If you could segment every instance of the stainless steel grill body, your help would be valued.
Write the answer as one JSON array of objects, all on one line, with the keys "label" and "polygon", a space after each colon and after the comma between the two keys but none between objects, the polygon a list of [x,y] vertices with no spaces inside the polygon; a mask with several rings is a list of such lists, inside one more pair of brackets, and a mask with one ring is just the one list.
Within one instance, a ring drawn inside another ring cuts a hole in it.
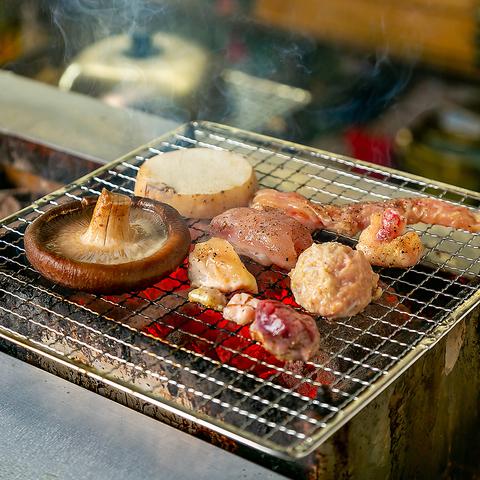
[{"label": "stainless steel grill body", "polygon": [[[283,365],[268,355],[237,326],[223,320],[220,314],[187,302],[188,284],[185,265],[156,285],[141,292],[114,296],[101,296],[69,291],[47,281],[31,268],[24,255],[23,234],[28,223],[55,205],[88,195],[98,195],[103,187],[132,195],[138,166],[147,158],[173,149],[203,147],[236,151],[246,156],[254,165],[261,186],[299,192],[315,201],[343,203],[399,197],[430,195],[478,209],[480,195],[331,154],[210,123],[193,123],[157,140],[42,199],[2,222],[0,237],[0,336],[115,388],[262,451],[286,458],[301,457],[312,451],[363,408],[439,340],[479,302],[480,236],[442,227],[415,225],[428,250],[421,264],[406,270],[378,269],[387,293],[358,316],[331,322],[318,319],[322,340],[320,355],[306,365]],[[250,261],[249,268],[255,273],[263,296],[289,301],[290,295],[286,275],[275,268],[263,268]],[[205,236],[207,222],[190,221],[191,232],[195,242]],[[352,245],[354,239],[320,231],[315,240],[335,240]]]}]

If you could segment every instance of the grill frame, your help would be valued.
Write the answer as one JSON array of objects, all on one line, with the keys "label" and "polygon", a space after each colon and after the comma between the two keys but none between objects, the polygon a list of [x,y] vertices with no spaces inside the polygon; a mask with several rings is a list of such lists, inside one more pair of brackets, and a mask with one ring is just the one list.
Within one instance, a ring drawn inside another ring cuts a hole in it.
[{"label": "grill frame", "polygon": [[[46,358],[82,373],[113,388],[215,431],[258,450],[287,459],[302,457],[310,453],[369,403],[442,338],[480,302],[480,291],[473,288],[470,297],[445,314],[440,323],[419,341],[392,366],[388,367],[388,374],[384,374],[368,385],[345,406],[341,408],[341,412],[329,419],[327,425],[293,448],[283,447],[270,441],[264,441],[234,426],[226,424],[202,412],[194,413],[187,408],[166,398],[149,395],[134,385],[109,378],[103,372],[87,367],[82,363],[57,352],[46,349],[47,345],[36,343],[4,325],[0,325],[0,337],[7,341],[28,349]],[[238,146],[247,141],[258,149],[263,149],[264,153],[283,156],[287,161],[291,156],[307,157],[308,162],[332,162],[352,168],[359,168],[373,175],[389,175],[393,178],[403,179],[408,181],[473,199],[480,203],[480,195],[457,187],[450,186],[393,170],[310,148],[231,128],[206,122],[187,124],[141,147],[119,159],[104,166],[68,185],[42,198],[30,206],[3,220],[2,227],[14,223],[35,210],[39,210],[59,198],[65,196],[87,182],[106,173],[136,157],[144,151],[164,143],[170,144],[172,138],[190,139],[204,132],[217,138],[223,137],[222,143]],[[349,176],[361,178],[361,174],[349,172]],[[374,176],[365,180],[378,183]]]}]

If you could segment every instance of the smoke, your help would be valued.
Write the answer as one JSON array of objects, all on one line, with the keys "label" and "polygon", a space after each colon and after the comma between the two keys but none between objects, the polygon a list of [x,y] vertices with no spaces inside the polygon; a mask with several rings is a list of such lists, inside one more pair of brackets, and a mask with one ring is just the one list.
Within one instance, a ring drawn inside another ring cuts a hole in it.
[{"label": "smoke", "polygon": [[61,35],[64,45],[64,57],[66,62],[86,46],[109,36],[119,34],[131,34],[139,30],[145,31],[149,29],[153,20],[164,8],[163,4],[138,0],[51,0],[48,4],[53,24]]},{"label": "smoke", "polygon": [[320,133],[326,133],[344,128],[350,125],[362,125],[373,119],[396,102],[400,94],[405,91],[411,80],[413,69],[413,64],[409,64],[393,62],[386,51],[378,51],[374,57],[364,60],[362,70],[358,72],[353,82],[340,87],[336,90],[332,88],[329,95],[322,99],[320,104],[313,104],[303,116],[302,120],[311,125],[315,125],[315,129]]},{"label": "smoke", "polygon": [[[63,44],[65,65],[68,65],[77,54],[88,46],[109,36],[122,34],[130,36],[138,32],[163,32],[181,36],[203,47],[215,61],[215,69],[209,67],[209,85],[197,90],[193,118],[223,122],[235,117],[232,86],[226,84],[222,71],[226,69],[240,70],[255,76],[311,90],[317,100],[304,111],[288,120],[293,139],[303,141],[310,139],[307,129],[321,133],[368,122],[394,103],[410,82],[414,61],[404,64],[392,62],[387,44],[370,57],[361,52],[363,68],[350,74],[339,73],[338,59],[343,53],[334,45],[322,45],[314,39],[299,35],[263,30],[251,21],[236,23],[238,12],[230,14],[228,19],[219,19],[208,5],[215,2],[148,0],[45,0],[55,27]],[[171,108],[162,103],[149,102],[147,106],[133,107],[184,121],[190,112],[176,111],[172,100]],[[232,61],[231,51],[236,44],[242,46],[238,61]],[[97,95],[96,85],[86,86],[86,93]],[[411,52],[411,58],[419,53]]]}]

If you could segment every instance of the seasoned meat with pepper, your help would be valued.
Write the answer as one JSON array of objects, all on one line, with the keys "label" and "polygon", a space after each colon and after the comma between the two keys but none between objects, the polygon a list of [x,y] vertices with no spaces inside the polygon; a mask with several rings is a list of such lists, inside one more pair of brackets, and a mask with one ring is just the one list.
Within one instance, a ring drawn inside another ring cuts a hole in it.
[{"label": "seasoned meat with pepper", "polygon": [[275,209],[260,210],[248,208],[233,208],[219,215],[211,221],[210,228],[213,235],[226,239],[231,243],[237,253],[251,258],[261,264],[267,266],[273,264],[288,270],[294,267],[299,254],[314,242],[307,228],[292,218]]},{"label": "seasoned meat with pepper", "polygon": [[265,349],[280,360],[291,361],[298,360],[307,361],[318,351],[320,340],[320,335],[314,319],[310,316],[299,312],[287,305],[275,300],[263,300],[258,303],[255,312],[255,320],[250,326],[251,336],[262,344]]},{"label": "seasoned meat with pepper", "polygon": [[207,241],[197,244],[189,256],[189,263],[188,274],[192,287],[207,287],[215,289],[225,293],[243,290],[254,293],[258,292],[257,284],[255,278],[245,267],[230,243],[223,239],[214,237]]},{"label": "seasoned meat with pepper", "polygon": [[361,233],[356,249],[363,252],[370,264],[378,266],[404,268],[416,265],[420,259],[423,251],[423,246],[419,235],[414,231],[405,232],[406,228],[406,218],[396,210],[390,208],[380,212],[376,212],[372,215],[369,226]]},{"label": "seasoned meat with pepper", "polygon": [[473,232],[480,232],[480,214],[466,207],[449,203],[438,199],[421,197],[393,199],[381,202],[364,202],[342,205],[320,204],[311,202],[301,195],[294,192],[281,192],[271,189],[264,189],[257,192],[252,202],[252,206],[256,208],[276,208],[307,226],[311,231],[319,229],[327,229],[339,233],[353,236],[366,228],[370,222],[371,215],[376,212],[381,212],[388,208],[393,208],[400,212],[406,219],[407,224],[421,223],[441,225]]}]

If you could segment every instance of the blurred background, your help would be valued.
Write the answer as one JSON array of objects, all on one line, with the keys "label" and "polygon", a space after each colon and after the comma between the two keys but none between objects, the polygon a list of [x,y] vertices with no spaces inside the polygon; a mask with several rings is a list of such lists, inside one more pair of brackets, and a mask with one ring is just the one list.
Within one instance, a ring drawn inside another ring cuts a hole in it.
[{"label": "blurred background", "polygon": [[173,120],[207,119],[344,154],[480,191],[480,111],[478,23],[479,7],[475,0],[295,0],[182,0],[0,0],[0,68],[53,86],[97,98],[114,107],[132,109]]}]

